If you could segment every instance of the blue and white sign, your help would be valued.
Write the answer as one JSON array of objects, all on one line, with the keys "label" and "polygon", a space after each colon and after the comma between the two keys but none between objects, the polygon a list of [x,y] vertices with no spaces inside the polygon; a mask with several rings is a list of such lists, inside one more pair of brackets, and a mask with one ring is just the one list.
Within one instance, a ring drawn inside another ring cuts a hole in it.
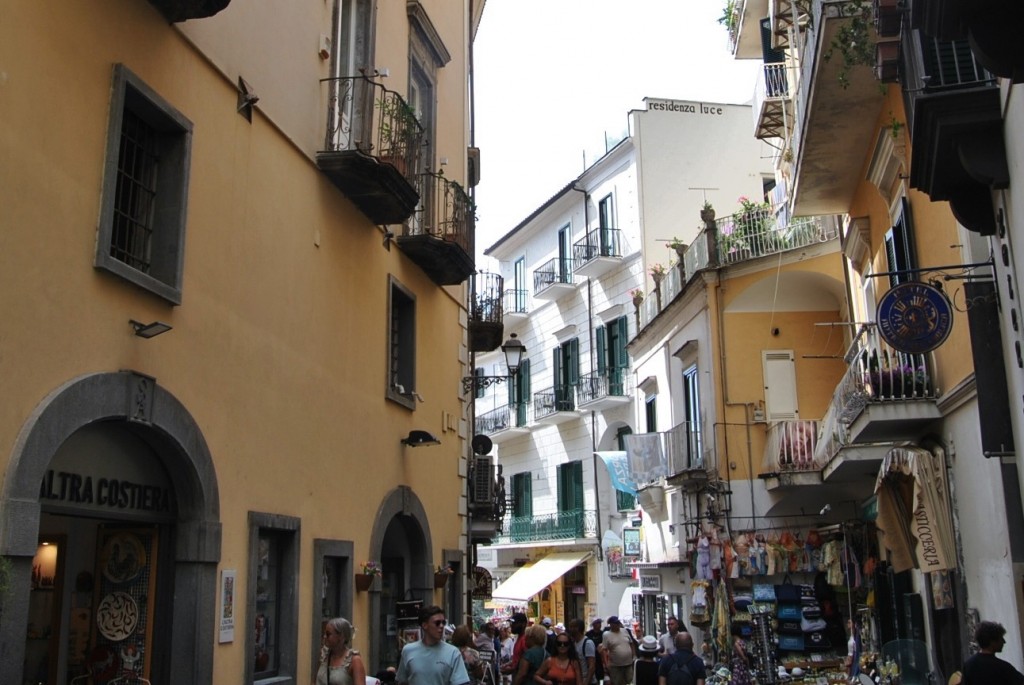
[{"label": "blue and white sign", "polygon": [[884,340],[896,350],[911,354],[921,354],[929,352],[940,346],[950,334],[952,322],[952,310],[951,303],[942,290],[926,283],[908,282],[897,285],[884,294],[877,307],[877,321],[879,332]]}]

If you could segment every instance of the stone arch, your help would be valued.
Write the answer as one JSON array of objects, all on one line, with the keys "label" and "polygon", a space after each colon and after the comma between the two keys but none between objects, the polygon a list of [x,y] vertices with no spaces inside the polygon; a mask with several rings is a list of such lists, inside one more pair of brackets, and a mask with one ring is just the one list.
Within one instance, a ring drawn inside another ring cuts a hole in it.
[{"label": "stone arch", "polygon": [[[13,565],[11,591],[0,615],[0,662],[17,664],[23,661],[32,560],[37,544],[41,515],[39,488],[47,467],[60,445],[82,427],[102,421],[125,421],[155,449],[171,479],[177,502],[173,556],[173,602],[169,603],[171,624],[168,631],[169,682],[212,683],[217,564],[222,550],[218,484],[212,458],[198,424],[183,405],[151,377],[129,371],[92,373],[67,381],[44,398],[26,420],[14,444],[0,491],[0,554],[10,558]],[[5,669],[0,676],[0,685],[21,684],[21,669]]]},{"label": "stone arch", "polygon": [[[395,521],[400,524],[409,540],[409,576],[407,582],[407,592],[414,598],[422,599],[425,605],[433,601],[433,549],[429,523],[425,508],[411,487],[402,485],[395,488],[384,497],[375,517],[368,550],[372,558],[380,560],[389,526]],[[370,643],[368,672],[376,672],[385,666],[380,663],[381,651],[375,636],[379,635],[382,628],[380,619],[381,599],[379,582],[370,590],[369,627]]]}]

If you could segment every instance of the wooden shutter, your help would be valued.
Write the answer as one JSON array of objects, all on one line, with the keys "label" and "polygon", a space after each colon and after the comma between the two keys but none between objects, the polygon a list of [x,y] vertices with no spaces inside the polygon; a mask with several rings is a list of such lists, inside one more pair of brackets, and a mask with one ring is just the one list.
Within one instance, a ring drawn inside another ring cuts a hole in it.
[{"label": "wooden shutter", "polygon": [[568,369],[568,382],[570,386],[575,386],[579,384],[579,373],[580,369],[579,356],[579,342],[577,338],[574,338],[568,342],[568,357],[567,361]]},{"label": "wooden shutter", "polygon": [[604,376],[606,372],[608,364],[608,354],[607,350],[608,344],[608,331],[604,325],[596,329],[596,345],[597,369],[600,376]]},{"label": "wooden shutter", "polygon": [[795,358],[792,350],[766,350],[762,352],[765,389],[765,400],[768,421],[782,421],[798,419],[799,415],[797,401],[797,387],[795,373]]},{"label": "wooden shutter", "polygon": [[618,318],[614,323],[616,329],[615,344],[612,349],[613,361],[614,365],[618,368],[623,369],[628,367],[628,353],[626,347],[628,339],[628,318],[624,316]]}]

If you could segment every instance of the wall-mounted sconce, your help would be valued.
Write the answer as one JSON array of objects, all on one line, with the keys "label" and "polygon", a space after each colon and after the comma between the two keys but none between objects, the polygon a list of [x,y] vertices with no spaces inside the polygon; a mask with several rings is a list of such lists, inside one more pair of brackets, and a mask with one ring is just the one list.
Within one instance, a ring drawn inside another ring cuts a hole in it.
[{"label": "wall-mounted sconce", "polygon": [[526,350],[525,346],[517,337],[516,333],[511,333],[509,338],[501,347],[505,357],[508,372],[508,376],[491,376],[473,375],[462,378],[463,392],[467,393],[488,387],[496,383],[502,383],[516,375]]},{"label": "wall-mounted sconce", "polygon": [[400,440],[401,444],[413,447],[436,445],[442,444],[440,440],[429,432],[422,430],[412,430],[407,437]]},{"label": "wall-mounted sconce", "polygon": [[146,324],[140,322],[132,319],[130,322],[136,336],[146,339],[153,338],[166,332],[172,330],[172,326],[164,322],[156,321]]}]

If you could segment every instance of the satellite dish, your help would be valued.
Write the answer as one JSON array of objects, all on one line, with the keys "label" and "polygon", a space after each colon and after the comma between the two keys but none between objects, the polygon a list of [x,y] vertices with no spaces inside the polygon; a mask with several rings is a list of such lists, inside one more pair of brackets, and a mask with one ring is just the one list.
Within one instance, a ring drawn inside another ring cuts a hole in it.
[{"label": "satellite dish", "polygon": [[483,434],[478,434],[473,437],[471,442],[474,453],[478,455],[487,455],[491,450],[493,446],[492,440],[487,436]]}]

